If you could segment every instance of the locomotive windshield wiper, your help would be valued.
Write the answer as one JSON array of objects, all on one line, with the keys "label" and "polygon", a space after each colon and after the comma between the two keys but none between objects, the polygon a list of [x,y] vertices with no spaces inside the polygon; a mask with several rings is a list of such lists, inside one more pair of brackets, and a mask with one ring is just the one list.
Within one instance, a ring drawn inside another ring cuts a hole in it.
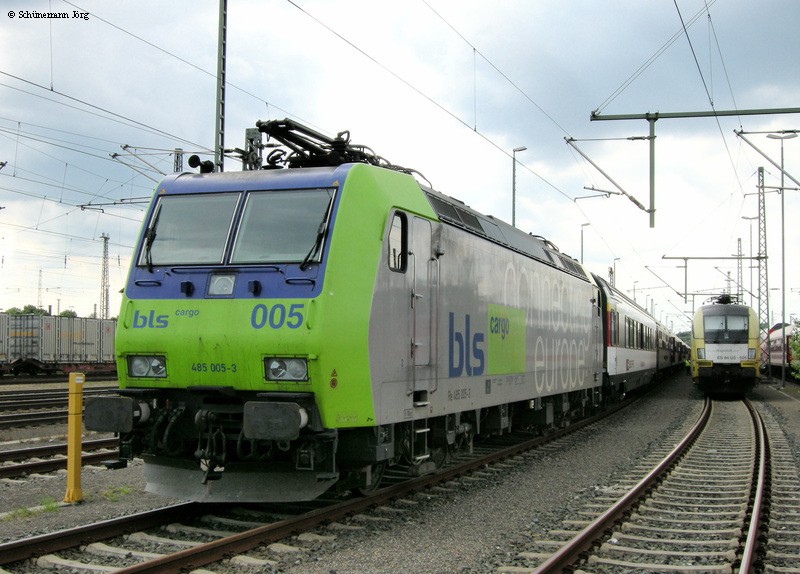
[{"label": "locomotive windshield wiper", "polygon": [[314,244],[300,265],[300,270],[305,270],[308,266],[312,257],[316,256],[319,252],[321,248],[325,232],[327,229],[327,212],[319,226]]},{"label": "locomotive windshield wiper", "polygon": [[314,244],[305,257],[300,265],[300,270],[305,270],[308,266],[312,258],[316,256],[320,252],[325,234],[328,226],[328,220],[330,216],[333,199],[333,194],[330,192],[328,206],[324,212],[322,220],[319,224]]},{"label": "locomotive windshield wiper", "polygon": [[156,236],[156,230],[160,216],[161,210],[160,207],[150,227],[146,232],[145,255],[145,261],[147,266],[148,272],[152,273],[153,264],[152,261],[151,249]]}]

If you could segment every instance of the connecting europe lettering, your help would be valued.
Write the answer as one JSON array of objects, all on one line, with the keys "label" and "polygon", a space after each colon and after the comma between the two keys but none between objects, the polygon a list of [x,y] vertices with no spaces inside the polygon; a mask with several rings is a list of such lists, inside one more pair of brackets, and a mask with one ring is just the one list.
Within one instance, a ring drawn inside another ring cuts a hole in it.
[{"label": "connecting europe lettering", "polygon": [[524,375],[535,384],[537,392],[580,388],[587,384],[594,362],[599,362],[599,331],[596,335],[597,341],[592,341],[593,317],[597,311],[591,300],[594,296],[591,283],[578,283],[550,273],[519,273],[514,269],[506,274],[505,305],[489,304],[484,321],[479,314],[448,312],[448,373],[450,377],[517,374]]}]

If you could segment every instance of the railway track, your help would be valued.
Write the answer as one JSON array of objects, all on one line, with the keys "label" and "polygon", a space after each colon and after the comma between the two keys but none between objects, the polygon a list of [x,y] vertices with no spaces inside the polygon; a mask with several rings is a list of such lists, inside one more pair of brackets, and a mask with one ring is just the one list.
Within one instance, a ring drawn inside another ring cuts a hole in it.
[{"label": "railway track", "polygon": [[[0,478],[13,478],[38,473],[52,472],[66,467],[67,444],[56,444],[0,451]],[[82,450],[88,454],[82,454],[82,465],[98,464],[110,459],[115,459],[118,454],[117,448],[118,438],[105,438],[104,439],[86,440],[82,442]],[[48,460],[30,460],[45,458]],[[101,450],[104,452],[90,452]]]},{"label": "railway track", "polygon": [[800,571],[800,546],[796,542],[800,529],[800,498],[795,461],[782,431],[766,414],[762,415],[748,401],[727,402],[707,400],[704,411],[692,429],[671,452],[657,454],[658,461],[641,461],[639,476],[608,489],[584,510],[583,516],[564,522],[563,528],[532,542],[499,572],[534,573],[540,574],[570,570],[576,573],[669,572],[744,572],[760,571],[780,573]]},{"label": "railway track", "polygon": [[[68,390],[37,389],[37,390],[0,391],[0,412],[28,409],[64,407],[68,402]],[[83,392],[84,396],[98,396],[118,393],[118,387],[86,387]]]},{"label": "railway track", "polygon": [[[792,448],[769,413],[750,412],[743,402],[709,402],[690,433],[664,441],[670,447],[641,461],[633,477],[601,490],[602,494],[558,530],[531,544],[497,573],[572,571],[576,574],[613,574],[619,572],[769,572],[777,574],[800,571],[800,486]],[[74,561],[98,567],[122,568],[122,572],[163,572],[186,571],[210,564],[213,571],[231,572],[243,566],[266,568],[275,565],[273,552],[306,551],[336,537],[336,529],[355,529],[388,520],[425,503],[426,497],[445,496],[467,483],[490,479],[531,456],[526,449],[542,443],[541,437],[511,445],[512,436],[500,437],[492,452],[484,452],[486,445],[476,446],[473,457],[460,457],[439,473],[413,479],[389,474],[379,490],[369,497],[344,500],[324,500],[298,505],[273,505],[232,509],[224,506],[182,505],[163,514],[147,513],[145,517],[134,517],[138,524],[126,524],[121,518],[112,525],[56,534],[0,545],[0,564],[27,559],[21,569],[28,572],[66,568],[77,572]],[[578,430],[576,426],[548,439],[556,439]]]},{"label": "railway track", "polygon": [[771,453],[771,461],[770,474],[771,480],[769,514],[769,527],[765,532],[765,539],[760,550],[764,572],[771,574],[786,574],[800,571],[800,505],[800,479],[792,447],[780,427],[768,411],[762,413]]},{"label": "railway track", "polygon": [[50,375],[42,375],[34,376],[28,375],[6,376],[0,375],[0,387],[8,385],[9,386],[32,385],[51,385],[64,384],[68,378],[68,374]]},{"label": "railway track", "polygon": [[[517,434],[503,436],[474,447],[472,455],[461,455],[435,474],[413,477],[387,474],[379,489],[368,496],[357,498],[321,500],[308,503],[260,506],[228,511],[219,516],[210,505],[191,505],[169,512],[159,521],[150,513],[147,519],[155,522],[142,533],[140,524],[125,524],[121,518],[113,527],[73,530],[0,545],[0,564],[5,565],[15,561],[27,560],[23,568],[28,572],[34,563],[39,569],[76,568],[69,561],[77,561],[101,566],[111,564],[125,572],[172,572],[191,569],[276,543],[301,532],[300,540],[318,540],[320,535],[311,531],[326,524],[339,524],[342,529],[357,528],[358,516],[369,515],[365,520],[386,520],[371,514],[384,512],[390,515],[403,512],[419,503],[416,496],[430,497],[449,492],[457,481],[480,481],[507,472],[507,466],[524,462],[528,451],[581,430],[611,413],[609,412],[558,431],[546,437]],[[237,560],[262,566],[268,565],[269,559],[247,556]],[[91,555],[76,548],[76,540],[87,548],[104,556]],[[197,516],[198,508],[202,509],[203,516]]]},{"label": "railway track", "polygon": [[[67,422],[68,389],[58,391],[42,390],[8,391],[0,393],[0,412],[9,414],[0,414],[0,429],[14,428],[24,426],[33,426],[45,424],[59,424]],[[83,393],[84,397],[108,395],[114,395],[118,393],[118,387],[90,387],[85,389]]]},{"label": "railway track", "polygon": [[60,410],[28,412],[0,415],[0,429],[13,428],[46,424],[57,424],[66,423],[68,419],[68,410]]}]

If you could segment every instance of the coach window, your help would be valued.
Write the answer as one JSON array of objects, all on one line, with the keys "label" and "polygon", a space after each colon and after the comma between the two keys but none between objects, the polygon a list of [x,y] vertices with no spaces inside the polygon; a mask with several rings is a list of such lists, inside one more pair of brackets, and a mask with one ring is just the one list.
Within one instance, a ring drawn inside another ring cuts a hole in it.
[{"label": "coach window", "polygon": [[636,348],[636,332],[635,323],[632,319],[628,319],[628,348]]},{"label": "coach window", "polygon": [[636,323],[633,319],[629,319],[629,338],[628,343],[629,341],[628,348],[637,348],[636,334],[637,330],[636,329]]},{"label": "coach window", "polygon": [[631,318],[625,317],[625,347],[630,348],[634,347],[633,327]]},{"label": "coach window", "polygon": [[619,318],[619,314],[615,311],[610,311],[610,342],[611,346],[618,346],[619,342],[618,340]]},{"label": "coach window", "polygon": [[626,347],[626,348],[630,346],[629,342],[630,342],[629,319],[625,316],[624,323],[624,341],[622,346]]},{"label": "coach window", "polygon": [[394,214],[392,221],[388,239],[388,247],[387,260],[390,271],[402,272],[406,271],[407,252],[407,220],[405,214],[399,212]]}]

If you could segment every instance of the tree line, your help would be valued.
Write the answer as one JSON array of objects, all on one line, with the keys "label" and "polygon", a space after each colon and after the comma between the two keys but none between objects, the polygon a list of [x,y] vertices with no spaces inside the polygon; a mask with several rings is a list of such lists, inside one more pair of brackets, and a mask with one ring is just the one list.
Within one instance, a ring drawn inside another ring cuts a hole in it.
[{"label": "tree line", "polygon": [[[28,315],[51,316],[51,312],[35,305],[26,305],[22,308],[16,307],[7,308],[4,312],[9,315]],[[72,310],[64,310],[59,313],[58,316],[63,317],[70,317],[74,318],[78,317],[77,313]],[[94,313],[89,318],[95,318]]]}]

